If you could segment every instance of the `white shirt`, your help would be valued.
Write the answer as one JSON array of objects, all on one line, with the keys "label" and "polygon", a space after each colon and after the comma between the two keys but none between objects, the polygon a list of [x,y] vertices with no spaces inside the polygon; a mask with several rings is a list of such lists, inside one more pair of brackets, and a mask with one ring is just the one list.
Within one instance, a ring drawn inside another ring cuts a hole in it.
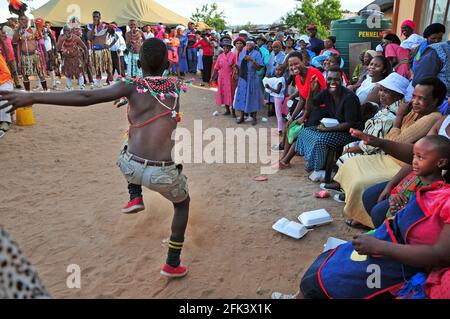
[{"label": "white shirt", "polygon": [[148,33],[144,32],[144,35],[146,40],[152,38],[154,38],[154,34],[151,32]]},{"label": "white shirt", "polygon": [[423,43],[425,39],[421,36],[415,33],[413,34],[401,43],[401,47],[411,50],[415,48]]},{"label": "white shirt", "polygon": [[270,96],[275,97],[279,97],[281,98],[285,96],[286,82],[286,81],[283,75],[282,77],[276,78],[278,77],[269,78],[265,77],[263,80],[264,87],[267,83],[272,88],[276,90],[278,90],[277,89],[280,83],[282,86],[280,93],[276,93],[271,91],[271,90],[266,89],[265,88],[266,92],[270,93]]}]

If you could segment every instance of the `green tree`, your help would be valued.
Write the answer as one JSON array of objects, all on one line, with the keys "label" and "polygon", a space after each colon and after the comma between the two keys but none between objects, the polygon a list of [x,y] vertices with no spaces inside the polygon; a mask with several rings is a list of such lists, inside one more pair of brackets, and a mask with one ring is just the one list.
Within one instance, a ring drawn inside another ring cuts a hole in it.
[{"label": "green tree", "polygon": [[220,32],[224,30],[226,26],[226,22],[224,12],[219,10],[217,3],[207,4],[202,5],[201,8],[196,8],[195,12],[192,14],[190,19],[195,22],[200,22],[202,21],[215,30]]},{"label": "green tree", "polygon": [[343,16],[340,1],[338,0],[296,0],[301,3],[297,5],[292,11],[287,13],[281,20],[289,27],[297,27],[302,33],[306,33],[306,29],[308,25],[317,25],[319,36],[326,37],[330,29],[331,21],[341,19]]},{"label": "green tree", "polygon": [[250,21],[245,24],[238,27],[239,32],[241,30],[245,30],[249,32],[254,31],[257,27],[257,26],[253,24]]}]

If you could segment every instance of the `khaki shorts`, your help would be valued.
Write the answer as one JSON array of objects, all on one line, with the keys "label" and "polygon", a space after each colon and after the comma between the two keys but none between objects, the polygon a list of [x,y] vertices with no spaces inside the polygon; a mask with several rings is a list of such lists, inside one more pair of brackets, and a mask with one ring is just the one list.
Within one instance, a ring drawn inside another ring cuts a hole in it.
[{"label": "khaki shorts", "polygon": [[122,151],[118,160],[117,164],[128,183],[130,183],[143,186],[151,190],[159,193],[164,197],[173,203],[180,203],[186,200],[189,194],[187,183],[187,177],[182,172],[182,165],[174,165],[163,167],[147,166],[130,159],[126,152]]}]

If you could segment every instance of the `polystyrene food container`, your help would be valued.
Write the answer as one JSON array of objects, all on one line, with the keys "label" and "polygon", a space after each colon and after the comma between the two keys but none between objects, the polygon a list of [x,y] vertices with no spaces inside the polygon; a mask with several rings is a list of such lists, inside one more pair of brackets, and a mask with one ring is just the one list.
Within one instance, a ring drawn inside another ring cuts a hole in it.
[{"label": "polystyrene food container", "polygon": [[282,218],[276,222],[272,227],[275,230],[281,233],[296,239],[299,239],[306,235],[308,231],[305,226],[296,222],[290,221],[286,218]]},{"label": "polystyrene food container", "polygon": [[329,118],[323,118],[321,121],[322,124],[326,127],[334,127],[338,125],[339,125],[339,121],[335,119]]},{"label": "polystyrene food container", "polygon": [[332,250],[341,245],[347,243],[347,241],[333,237],[329,237],[325,245],[324,246],[324,250],[323,252],[327,251]]},{"label": "polystyrene food container", "polygon": [[318,209],[320,210],[316,210],[303,213],[298,217],[299,221],[306,227],[312,227],[329,223],[331,223],[333,220],[332,216],[324,209]]}]

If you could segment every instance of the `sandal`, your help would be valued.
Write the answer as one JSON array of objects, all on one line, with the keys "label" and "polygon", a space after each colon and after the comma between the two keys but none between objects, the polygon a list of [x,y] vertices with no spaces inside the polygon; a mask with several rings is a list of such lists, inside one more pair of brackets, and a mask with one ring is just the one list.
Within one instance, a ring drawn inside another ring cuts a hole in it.
[{"label": "sandal", "polygon": [[346,219],[345,222],[346,225],[350,227],[355,229],[368,230],[368,229],[370,230],[371,228],[364,225],[352,219]]},{"label": "sandal", "polygon": [[339,184],[335,182],[331,183],[321,183],[320,185],[320,189],[323,190],[333,192],[336,194],[344,194],[343,190],[341,189]]},{"label": "sandal", "polygon": [[341,203],[345,203],[345,194],[343,193],[339,194],[337,194],[333,196],[333,199],[337,202]]}]

